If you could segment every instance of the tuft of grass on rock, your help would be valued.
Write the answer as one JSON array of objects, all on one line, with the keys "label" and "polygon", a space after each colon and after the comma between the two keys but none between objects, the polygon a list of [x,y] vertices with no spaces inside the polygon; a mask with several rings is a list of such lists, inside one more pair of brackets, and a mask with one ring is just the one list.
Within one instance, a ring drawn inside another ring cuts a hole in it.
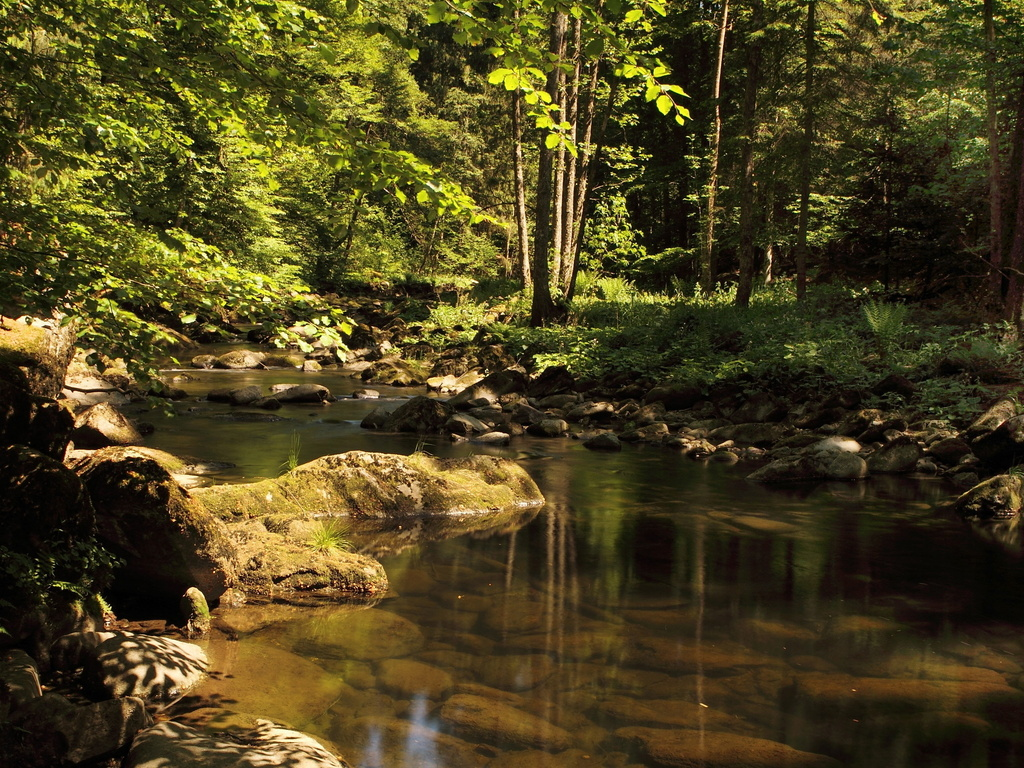
[{"label": "tuft of grass on rock", "polygon": [[317,525],[311,532],[308,542],[310,547],[318,552],[324,553],[332,551],[349,552],[352,548],[352,542],[350,538],[350,529],[346,524],[335,518],[319,521]]}]

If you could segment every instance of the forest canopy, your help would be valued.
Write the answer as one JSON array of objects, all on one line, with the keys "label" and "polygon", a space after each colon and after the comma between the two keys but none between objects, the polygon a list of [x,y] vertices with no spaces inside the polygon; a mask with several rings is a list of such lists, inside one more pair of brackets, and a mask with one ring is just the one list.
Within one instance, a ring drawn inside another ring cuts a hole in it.
[{"label": "forest canopy", "polygon": [[884,3],[759,0],[698,4],[637,0],[585,2],[448,0],[431,3],[145,0],[3,2],[0,18],[0,203],[2,207],[0,311],[5,315],[58,313],[81,321],[82,343],[114,356],[145,359],[179,330],[240,319],[282,325],[304,317],[343,330],[340,311],[322,298],[360,284],[418,280],[440,284],[499,283],[525,292],[534,325],[565,316],[581,274],[620,278],[645,289],[688,291],[732,284],[740,306],[771,280],[792,279],[801,296],[810,282],[849,281],[918,297],[955,289],[989,314],[1020,324],[1024,291],[1024,5],[1018,0],[921,0]]}]

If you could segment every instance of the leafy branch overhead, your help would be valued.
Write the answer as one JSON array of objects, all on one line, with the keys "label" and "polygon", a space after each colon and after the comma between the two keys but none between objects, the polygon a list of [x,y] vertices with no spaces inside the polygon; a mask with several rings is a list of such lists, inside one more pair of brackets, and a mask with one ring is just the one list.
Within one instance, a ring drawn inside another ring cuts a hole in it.
[{"label": "leafy branch overhead", "polygon": [[567,137],[572,125],[565,119],[564,94],[551,93],[544,87],[549,73],[556,67],[570,73],[574,63],[566,57],[558,56],[544,46],[543,34],[553,14],[562,13],[579,23],[580,44],[573,53],[574,57],[606,68],[616,77],[642,84],[645,101],[654,102],[661,115],[672,115],[681,126],[691,115],[678,99],[687,95],[681,86],[663,82],[672,73],[653,52],[646,54],[637,53],[638,46],[652,30],[650,16],[665,17],[667,7],[661,2],[624,3],[620,1],[600,3],[580,2],[569,4],[547,0],[500,2],[479,2],[475,0],[436,0],[427,11],[428,22],[452,24],[457,30],[456,39],[464,44],[485,45],[488,53],[501,64],[488,75],[488,82],[510,91],[521,91],[537,128],[551,132],[546,140],[549,150],[564,146],[575,155],[576,145]]}]

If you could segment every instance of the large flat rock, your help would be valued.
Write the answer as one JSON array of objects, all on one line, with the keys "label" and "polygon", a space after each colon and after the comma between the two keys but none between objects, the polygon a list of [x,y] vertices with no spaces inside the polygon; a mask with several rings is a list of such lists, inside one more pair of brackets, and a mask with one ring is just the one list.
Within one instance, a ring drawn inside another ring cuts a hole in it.
[{"label": "large flat rock", "polygon": [[383,518],[452,514],[482,514],[542,504],[543,497],[533,479],[515,461],[479,455],[461,459],[440,459],[425,454],[399,455],[353,451],[348,453],[325,456],[303,465],[278,478],[242,485],[226,485],[197,489],[192,493],[208,508],[225,519],[271,515],[305,517],[325,515],[348,515],[359,518]]}]

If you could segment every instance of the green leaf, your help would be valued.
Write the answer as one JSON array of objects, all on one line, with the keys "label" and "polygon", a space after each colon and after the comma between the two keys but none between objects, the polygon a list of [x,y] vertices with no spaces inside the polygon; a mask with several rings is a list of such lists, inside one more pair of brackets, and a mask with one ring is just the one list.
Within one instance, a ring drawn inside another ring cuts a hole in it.
[{"label": "green leaf", "polygon": [[497,68],[488,75],[488,82],[493,85],[497,85],[502,83],[508,75],[513,74],[511,70],[506,68]]},{"label": "green leaf", "polygon": [[186,325],[194,323],[197,321],[197,314],[186,314],[180,318],[181,322]]},{"label": "green leaf", "polygon": [[632,9],[625,14],[625,23],[634,23],[640,20],[643,16],[643,11],[640,9]]},{"label": "green leaf", "polygon": [[595,59],[601,56],[605,50],[605,42],[603,38],[597,37],[587,42],[583,49],[588,58]]},{"label": "green leaf", "polygon": [[327,63],[332,65],[336,63],[337,56],[334,50],[329,46],[325,44],[320,44],[317,49],[318,55]]},{"label": "green leaf", "polygon": [[549,149],[554,149],[559,146],[563,138],[558,134],[548,134],[545,138],[545,146]]},{"label": "green leaf", "polygon": [[354,14],[358,11],[360,4],[360,0],[346,0],[346,12],[350,14]]},{"label": "green leaf", "polygon": [[667,116],[672,110],[674,105],[670,97],[663,94],[656,100],[656,106],[660,113]]}]

